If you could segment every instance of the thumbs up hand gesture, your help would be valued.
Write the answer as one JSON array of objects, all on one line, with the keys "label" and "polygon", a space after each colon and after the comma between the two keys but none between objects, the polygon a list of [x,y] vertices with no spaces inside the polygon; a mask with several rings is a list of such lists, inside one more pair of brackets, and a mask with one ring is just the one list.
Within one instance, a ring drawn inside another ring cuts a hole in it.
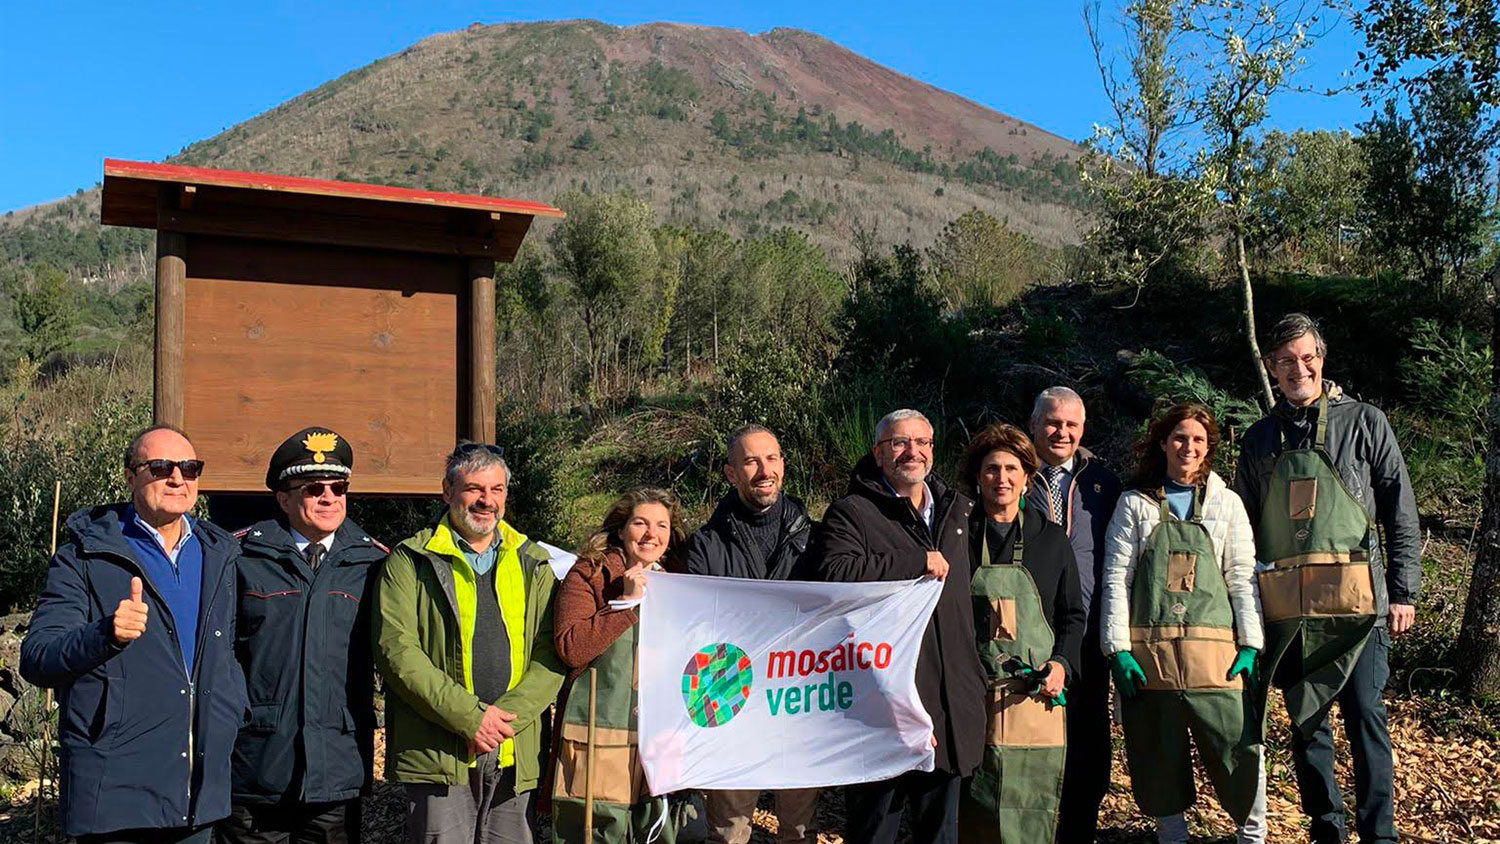
[{"label": "thumbs up hand gesture", "polygon": [[117,643],[124,645],[140,637],[146,628],[148,607],[142,599],[143,585],[141,578],[132,576],[130,597],[120,601],[113,618],[113,634]]}]

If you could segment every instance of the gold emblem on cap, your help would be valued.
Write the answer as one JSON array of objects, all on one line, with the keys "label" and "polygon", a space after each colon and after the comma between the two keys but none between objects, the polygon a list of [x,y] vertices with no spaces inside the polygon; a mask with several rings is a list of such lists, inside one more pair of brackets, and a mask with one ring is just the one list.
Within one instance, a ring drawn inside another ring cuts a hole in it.
[{"label": "gold emblem on cap", "polygon": [[303,441],[304,447],[314,455],[313,461],[320,464],[326,462],[324,454],[336,448],[338,444],[338,436],[332,432],[324,432],[320,433],[309,433]]}]

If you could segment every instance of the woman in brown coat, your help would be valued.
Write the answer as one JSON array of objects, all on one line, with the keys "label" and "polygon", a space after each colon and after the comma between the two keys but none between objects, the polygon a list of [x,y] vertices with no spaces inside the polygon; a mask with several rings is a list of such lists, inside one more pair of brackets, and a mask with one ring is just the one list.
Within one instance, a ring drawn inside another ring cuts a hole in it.
[{"label": "woman in brown coat", "polygon": [[[554,638],[559,658],[570,669],[559,702],[557,728],[554,733],[553,840],[559,844],[584,841],[584,802],[590,791],[593,799],[593,841],[629,843],[650,840],[653,827],[664,826],[656,840],[671,844],[676,834],[666,817],[666,800],[649,796],[636,747],[637,687],[636,657],[637,607],[647,588],[650,572],[673,560],[684,544],[679,507],[670,491],[639,487],[625,494],[611,506],[600,529],[585,543],[577,561],[559,586],[554,606]],[[589,745],[589,720],[593,720],[593,743]],[[591,778],[588,773],[590,754],[593,758]]]}]

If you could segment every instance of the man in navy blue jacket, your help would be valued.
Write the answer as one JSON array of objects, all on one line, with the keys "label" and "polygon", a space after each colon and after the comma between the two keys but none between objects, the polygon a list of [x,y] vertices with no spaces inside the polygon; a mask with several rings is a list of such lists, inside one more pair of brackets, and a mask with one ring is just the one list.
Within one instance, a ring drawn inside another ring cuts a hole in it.
[{"label": "man in navy blue jacket", "polygon": [[1115,474],[1081,445],[1085,420],[1085,406],[1077,391],[1058,385],[1041,392],[1035,401],[1030,421],[1031,435],[1042,465],[1027,492],[1027,499],[1068,533],[1077,567],[1080,589],[1088,618],[1079,667],[1068,690],[1067,752],[1057,840],[1070,843],[1095,841],[1099,809],[1109,785],[1111,757],[1108,667],[1100,647],[1101,581],[1105,531],[1122,490]]},{"label": "man in navy blue jacket", "polygon": [[208,844],[214,822],[228,815],[230,807],[230,752],[247,712],[246,683],[234,655],[236,542],[225,531],[187,515],[197,501],[197,480],[204,467],[186,436],[170,426],[155,426],[140,433],[127,448],[124,463],[132,501],[75,511],[67,520],[69,538],[53,558],[21,652],[20,671],[27,681],[59,691],[60,803],[63,832],[86,844],[126,842],[133,844]]}]

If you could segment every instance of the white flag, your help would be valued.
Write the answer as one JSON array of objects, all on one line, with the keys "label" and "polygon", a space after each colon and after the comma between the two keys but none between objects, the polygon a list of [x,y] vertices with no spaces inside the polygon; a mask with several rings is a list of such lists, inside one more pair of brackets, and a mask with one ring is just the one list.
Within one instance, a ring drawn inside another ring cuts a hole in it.
[{"label": "white flag", "polygon": [[775,789],[817,787],[884,780],[910,770],[933,771],[932,725],[915,688],[915,667],[924,632],[942,591],[938,580],[862,583],[783,582],[659,573],[650,574],[639,621],[639,750],[651,792],[659,795],[683,789]]}]

